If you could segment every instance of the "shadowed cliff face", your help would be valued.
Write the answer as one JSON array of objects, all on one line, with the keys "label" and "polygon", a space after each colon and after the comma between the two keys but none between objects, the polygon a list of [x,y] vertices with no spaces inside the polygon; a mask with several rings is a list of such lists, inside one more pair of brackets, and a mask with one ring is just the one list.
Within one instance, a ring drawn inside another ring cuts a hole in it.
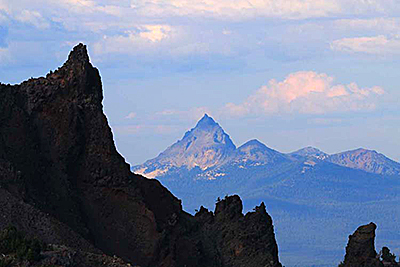
[{"label": "shadowed cliff face", "polygon": [[380,262],[375,250],[375,234],[376,226],[374,223],[370,223],[370,224],[359,227],[353,234],[349,236],[349,240],[348,244],[346,248],[346,253],[344,262],[344,266],[379,266],[383,266]]},{"label": "shadowed cliff face", "polygon": [[276,267],[281,266],[278,259],[278,250],[274,234],[271,217],[266,212],[264,203],[255,208],[253,212],[249,212],[245,215],[242,214],[242,203],[239,197],[235,195],[218,202],[215,209],[214,216],[203,207],[195,216],[199,221],[203,222],[203,228],[205,228],[203,240],[215,240],[223,266],[272,266]]},{"label": "shadowed cliff face", "polygon": [[381,267],[385,266],[390,267],[395,267],[400,266],[400,264],[395,261],[396,256],[391,254],[389,248],[384,247],[378,256],[375,250],[375,231],[377,226],[372,222],[367,225],[360,226],[353,234],[349,236],[349,240],[346,249],[346,253],[345,257],[344,262],[339,265],[341,267]]},{"label": "shadowed cliff face", "polygon": [[[182,211],[181,202],[158,182],[131,173],[123,158],[116,151],[111,132],[102,109],[102,86],[98,70],[91,65],[85,46],[81,44],[74,48],[65,64],[55,72],[49,74],[44,78],[32,79],[15,86],[0,85],[0,171],[0,185],[15,202],[22,201],[34,214],[38,212],[58,222],[58,228],[69,228],[82,243],[88,243],[110,255],[116,255],[141,266],[262,266],[257,264],[262,262],[266,266],[279,266],[277,251],[271,220],[265,211],[243,216],[241,212],[231,218],[218,221],[220,212],[216,213],[213,226]],[[223,242],[229,242],[240,238],[235,234],[228,238],[213,240],[210,235],[219,227],[229,228],[237,223],[241,224],[236,230],[241,239],[240,243],[245,254],[226,250]],[[47,234],[47,242],[68,243],[59,230]],[[245,242],[248,234],[249,239],[267,243],[262,245],[263,253],[256,253],[259,249],[251,247],[258,242]],[[252,229],[259,229],[254,234],[244,222],[249,215],[252,219]],[[19,227],[35,232],[30,226],[29,219],[20,223]],[[243,265],[248,255],[252,255],[252,264]],[[6,218],[0,218],[0,226],[4,225]],[[235,197],[235,203],[242,201]],[[15,212],[10,208],[8,212]]]}]

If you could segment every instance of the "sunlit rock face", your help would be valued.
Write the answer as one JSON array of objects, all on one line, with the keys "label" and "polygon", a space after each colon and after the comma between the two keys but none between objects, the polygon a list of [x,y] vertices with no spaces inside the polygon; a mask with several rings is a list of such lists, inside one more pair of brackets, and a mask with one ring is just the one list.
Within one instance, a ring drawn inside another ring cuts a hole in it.
[{"label": "sunlit rock face", "polygon": [[197,169],[199,173],[195,179],[202,179],[213,180],[225,176],[225,173],[219,169],[235,166],[242,169],[252,166],[270,165],[287,161],[291,161],[290,157],[268,147],[259,141],[254,139],[247,142],[238,148],[234,144],[228,134],[226,134],[219,124],[214,121],[211,117],[206,114],[198,121],[196,126],[185,134],[183,138],[168,148],[157,157],[146,162],[144,164],[132,167],[132,171],[150,178],[160,178],[164,176],[179,172]]},{"label": "sunlit rock face", "polygon": [[177,168],[184,167],[189,170],[198,167],[202,170],[205,170],[211,167],[222,165],[234,156],[236,147],[230,138],[219,125],[212,118],[205,114],[203,118],[199,121],[195,127],[186,133],[183,138],[168,148],[157,157],[154,159],[148,161],[144,164],[136,167],[133,170],[134,172],[146,175],[147,177],[152,178],[162,175],[172,168]]}]

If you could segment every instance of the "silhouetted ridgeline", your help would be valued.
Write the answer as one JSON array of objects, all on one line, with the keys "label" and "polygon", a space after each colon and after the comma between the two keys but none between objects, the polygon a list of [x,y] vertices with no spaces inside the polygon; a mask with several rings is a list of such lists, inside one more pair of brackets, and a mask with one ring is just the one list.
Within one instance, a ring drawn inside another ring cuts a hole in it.
[{"label": "silhouetted ridgeline", "polygon": [[[31,238],[36,237],[48,244],[55,244],[61,255],[41,253],[44,258],[33,264],[43,266],[52,257],[54,265],[97,266],[124,266],[124,262],[117,258],[110,258],[101,254],[114,255],[135,265],[146,266],[280,266],[271,217],[266,212],[264,203],[253,211],[243,216],[241,199],[237,196],[228,197],[218,203],[214,214],[202,208],[195,217],[182,211],[181,202],[156,180],[150,180],[132,173],[122,157],[116,151],[111,131],[102,108],[102,85],[98,70],[91,65],[85,46],[81,44],[75,47],[62,67],[42,78],[28,80],[18,85],[0,85],[0,230],[11,224]],[[7,260],[16,261],[6,264],[17,265],[17,260],[11,256]]]}]

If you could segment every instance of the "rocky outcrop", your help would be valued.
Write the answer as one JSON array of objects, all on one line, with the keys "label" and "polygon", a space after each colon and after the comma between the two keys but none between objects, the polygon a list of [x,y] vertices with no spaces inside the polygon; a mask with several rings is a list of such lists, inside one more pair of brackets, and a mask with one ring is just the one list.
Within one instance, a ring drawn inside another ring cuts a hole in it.
[{"label": "rocky outcrop", "polygon": [[[271,219],[261,205],[256,212],[243,216],[238,206],[241,201],[236,197],[219,204],[214,214],[192,217],[183,211],[179,200],[175,197],[156,180],[150,180],[130,172],[129,166],[116,150],[102,105],[102,85],[98,70],[91,65],[85,46],[81,44],[75,47],[62,67],[44,77],[29,80],[19,85],[0,85],[0,187],[5,193],[0,195],[0,201],[12,203],[0,217],[0,227],[15,221],[19,213],[24,219],[18,222],[17,226],[32,235],[44,237],[46,242],[62,245],[74,246],[86,253],[101,251],[109,255],[116,255],[129,262],[143,266],[261,266],[279,266],[277,249]],[[212,236],[218,232],[218,240]],[[41,222],[50,227],[44,227]]]},{"label": "rocky outcrop", "polygon": [[353,234],[349,236],[349,240],[346,249],[345,261],[338,266],[345,267],[381,267],[385,266],[392,267],[400,266],[400,264],[395,261],[396,256],[390,253],[390,251],[387,247],[383,247],[381,251],[378,256],[375,250],[375,231],[377,227],[372,221],[370,224],[359,227]]},{"label": "rocky outcrop", "polygon": [[242,203],[239,197],[235,195],[225,198],[217,203],[214,214],[203,208],[194,216],[202,224],[202,233],[203,247],[207,250],[214,254],[214,261],[222,262],[220,266],[264,266],[277,267],[281,266],[278,259],[278,248],[275,239],[271,217],[267,213],[264,203],[254,209],[254,212],[250,212],[245,215],[242,214]]},{"label": "rocky outcrop", "polygon": [[362,266],[367,267],[383,266],[379,259],[375,250],[375,234],[376,226],[374,223],[370,223],[370,224],[359,227],[353,234],[349,236],[349,240],[346,249],[346,253],[343,266],[350,267]]}]

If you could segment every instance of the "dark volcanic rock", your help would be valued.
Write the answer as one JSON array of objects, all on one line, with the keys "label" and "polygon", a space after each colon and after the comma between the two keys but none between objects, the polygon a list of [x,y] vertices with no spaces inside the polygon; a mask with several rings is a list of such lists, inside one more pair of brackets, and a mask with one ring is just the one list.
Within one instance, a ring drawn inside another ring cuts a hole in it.
[{"label": "dark volcanic rock", "polygon": [[267,214],[263,205],[244,217],[241,212],[241,200],[237,197],[229,198],[218,204],[215,216],[202,209],[202,215],[194,217],[182,211],[181,202],[156,180],[151,180],[131,173],[124,159],[117,153],[102,105],[102,85],[98,70],[91,65],[85,46],[81,44],[74,48],[65,64],[57,70],[48,74],[45,78],[31,79],[19,85],[12,86],[0,84],[0,184],[1,188],[0,203],[6,203],[0,218],[0,227],[17,221],[16,226],[31,235],[36,235],[49,243],[71,246],[85,252],[103,252],[143,266],[280,266],[271,218]]},{"label": "dark volcanic rock", "polygon": [[14,255],[0,255],[0,263],[2,262],[9,265],[2,265],[0,266],[27,267],[63,267],[67,266],[82,267],[86,267],[90,266],[97,267],[126,267],[132,265],[129,265],[121,259],[115,256],[111,257],[103,254],[85,252],[81,250],[72,249],[65,246],[61,246],[53,245],[49,247],[49,251],[43,251],[40,258],[36,261],[29,261],[20,259]]},{"label": "dark volcanic rock", "polygon": [[264,203],[254,209],[254,212],[250,212],[245,215],[242,214],[242,203],[239,197],[235,195],[226,198],[216,204],[215,217],[203,207],[195,216],[202,224],[202,235],[203,247],[211,253],[209,254],[214,254],[214,262],[220,262],[222,266],[266,266],[277,267],[281,266],[278,259],[278,248],[275,239],[271,217],[266,212]]},{"label": "dark volcanic rock", "polygon": [[349,240],[346,249],[346,253],[344,262],[343,266],[348,267],[368,267],[383,266],[383,264],[379,259],[375,250],[375,235],[376,225],[371,222],[370,224],[359,227],[353,234],[349,236]]}]

